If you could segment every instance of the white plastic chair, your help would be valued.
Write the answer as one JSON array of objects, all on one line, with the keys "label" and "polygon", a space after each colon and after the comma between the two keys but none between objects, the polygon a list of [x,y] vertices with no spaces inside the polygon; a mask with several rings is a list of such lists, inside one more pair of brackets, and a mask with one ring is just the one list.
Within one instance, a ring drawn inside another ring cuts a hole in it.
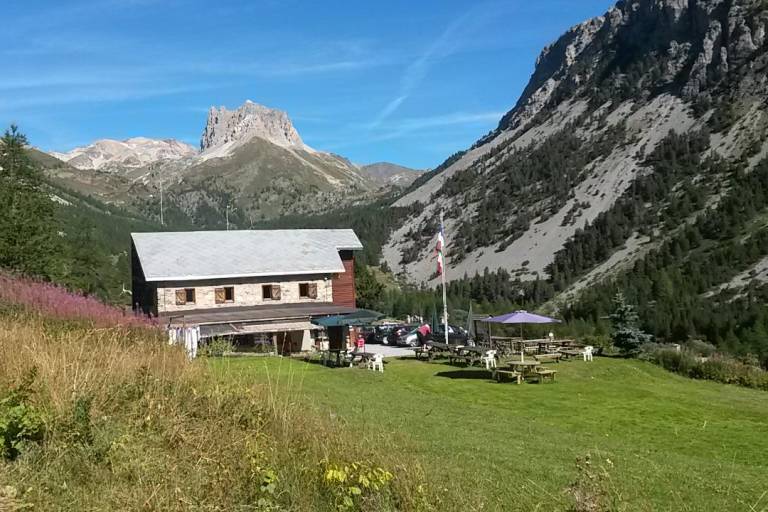
[{"label": "white plastic chair", "polygon": [[496,350],[488,350],[485,354],[480,360],[486,365],[486,369],[490,370],[497,367],[496,360]]},{"label": "white plastic chair", "polygon": [[368,361],[368,368],[374,371],[378,371],[382,372],[384,371],[383,362],[383,354],[375,354],[373,358]]},{"label": "white plastic chair", "polygon": [[583,350],[583,357],[584,361],[592,361],[593,359],[593,354],[594,348],[591,346],[585,346]]}]

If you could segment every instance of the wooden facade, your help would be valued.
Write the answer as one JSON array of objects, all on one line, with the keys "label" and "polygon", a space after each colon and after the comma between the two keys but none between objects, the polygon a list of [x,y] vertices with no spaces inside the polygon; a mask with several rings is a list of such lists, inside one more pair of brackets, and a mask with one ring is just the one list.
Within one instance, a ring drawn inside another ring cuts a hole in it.
[{"label": "wooden facade", "polygon": [[147,282],[136,251],[135,246],[132,241],[131,246],[131,294],[134,311],[150,316],[158,316],[157,299],[157,287],[155,283]]},{"label": "wooden facade", "polygon": [[355,308],[356,304],[355,272],[354,269],[354,255],[353,251],[340,251],[339,254],[342,260],[345,270],[343,274],[335,274],[332,281],[332,302],[337,305]]}]

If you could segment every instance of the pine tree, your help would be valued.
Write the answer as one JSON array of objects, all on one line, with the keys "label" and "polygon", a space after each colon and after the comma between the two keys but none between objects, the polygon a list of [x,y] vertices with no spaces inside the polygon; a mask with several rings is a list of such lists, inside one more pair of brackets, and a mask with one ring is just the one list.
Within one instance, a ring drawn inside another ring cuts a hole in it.
[{"label": "pine tree", "polygon": [[651,336],[645,333],[639,328],[638,323],[639,318],[634,306],[627,303],[623,293],[619,292],[615,296],[613,300],[614,310],[610,317],[613,327],[613,332],[611,336],[613,345],[620,349],[623,354],[629,356],[635,356],[639,351],[642,344],[650,341]]},{"label": "pine tree", "polygon": [[357,305],[362,308],[373,309],[379,308],[381,305],[384,286],[378,281],[373,273],[363,264],[355,264],[355,282],[357,297]]},{"label": "pine tree", "polygon": [[54,216],[54,203],[42,188],[42,179],[38,169],[32,164],[26,153],[27,138],[15,126],[11,126],[0,140],[0,211],[0,268],[6,268],[26,274],[49,278],[56,274],[56,256],[59,252],[57,248],[59,244]]}]

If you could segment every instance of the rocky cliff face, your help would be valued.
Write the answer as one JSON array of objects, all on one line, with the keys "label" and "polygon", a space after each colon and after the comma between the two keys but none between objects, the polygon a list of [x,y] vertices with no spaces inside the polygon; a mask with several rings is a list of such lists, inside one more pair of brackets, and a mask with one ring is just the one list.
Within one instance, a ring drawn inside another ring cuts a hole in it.
[{"label": "rocky cliff face", "polygon": [[[768,5],[761,0],[637,0],[619,2],[604,15],[575,26],[541,52],[529,83],[514,108],[503,117],[495,131],[443,165],[426,181],[397,201],[396,206],[425,202],[424,212],[407,220],[392,236],[383,253],[388,264],[418,282],[436,283],[428,248],[439,208],[445,210],[449,255],[449,279],[504,267],[523,279],[547,276],[557,254],[581,228],[613,209],[639,179],[652,171],[648,155],[674,134],[703,134],[706,146],[701,155],[714,153],[727,161],[749,169],[766,151],[768,84],[768,56],[765,33],[768,22]],[[642,254],[642,236],[630,236],[606,267],[613,271]],[[713,205],[722,191],[708,190]]]},{"label": "rocky cliff face", "polygon": [[257,137],[281,147],[299,149],[311,152],[314,150],[305,145],[285,112],[260,105],[249,100],[235,110],[229,110],[224,107],[212,107],[209,111],[205,129],[201,137],[200,146],[203,156],[224,156],[231,153],[233,149]]}]

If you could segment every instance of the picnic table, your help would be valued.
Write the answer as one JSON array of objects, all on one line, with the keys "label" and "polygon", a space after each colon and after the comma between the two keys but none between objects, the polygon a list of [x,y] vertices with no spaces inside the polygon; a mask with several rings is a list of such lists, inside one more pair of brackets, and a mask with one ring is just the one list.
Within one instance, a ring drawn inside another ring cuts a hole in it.
[{"label": "picnic table", "polygon": [[541,363],[550,362],[555,362],[559,363],[562,356],[562,352],[554,352],[550,353],[542,353],[533,356],[537,361]]},{"label": "picnic table", "polygon": [[558,352],[562,354],[564,358],[568,359],[572,357],[581,357],[584,353],[582,349],[562,349]]},{"label": "picnic table", "polygon": [[454,346],[439,342],[432,341],[427,344],[426,347],[423,347],[421,352],[417,352],[417,358],[422,354],[426,353],[428,359],[431,360],[437,357],[449,357],[454,354]]},{"label": "picnic table", "polygon": [[342,358],[346,358],[347,353],[347,349],[326,349],[320,351],[321,359],[324,365],[328,366],[331,361],[335,360],[335,366],[340,366],[341,364]]},{"label": "picnic table", "polygon": [[486,350],[480,347],[472,346],[457,346],[453,354],[452,353],[449,357],[450,362],[461,361],[466,363],[470,366],[480,361]]},{"label": "picnic table", "polygon": [[541,365],[540,361],[532,360],[506,360],[504,363],[504,367],[499,368],[493,372],[493,377],[500,381],[503,376],[507,376],[515,378],[518,384],[527,377],[535,376],[540,379],[536,371]]},{"label": "picnic table", "polygon": [[365,365],[374,358],[376,354],[371,352],[364,352],[352,351],[347,353],[347,358],[349,361],[349,366],[352,367],[356,361],[360,367]]}]

